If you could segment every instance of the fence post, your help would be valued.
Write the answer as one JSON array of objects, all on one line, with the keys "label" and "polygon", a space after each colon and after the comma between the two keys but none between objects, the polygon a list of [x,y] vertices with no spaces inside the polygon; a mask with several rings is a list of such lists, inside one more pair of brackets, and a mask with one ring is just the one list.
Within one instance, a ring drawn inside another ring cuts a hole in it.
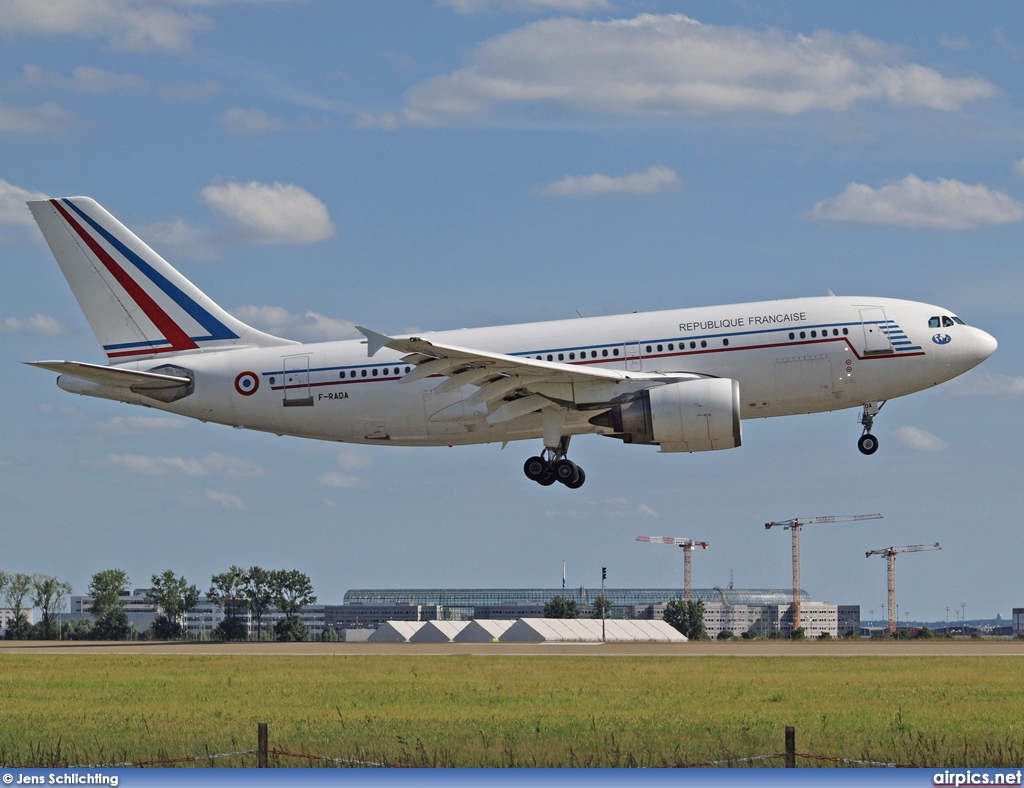
[{"label": "fence post", "polygon": [[796,768],[795,726],[787,726],[785,730],[785,768]]},{"label": "fence post", "polygon": [[258,768],[268,768],[268,727],[267,723],[258,723],[258,734],[257,765]]}]

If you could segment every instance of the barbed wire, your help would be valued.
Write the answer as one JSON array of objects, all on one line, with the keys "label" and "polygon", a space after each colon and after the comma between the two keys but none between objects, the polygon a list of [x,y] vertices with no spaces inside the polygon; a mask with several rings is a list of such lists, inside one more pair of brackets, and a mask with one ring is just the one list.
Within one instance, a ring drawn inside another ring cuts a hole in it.
[{"label": "barbed wire", "polygon": [[[256,755],[258,750],[249,750],[173,758],[141,761],[75,765],[64,767],[69,769],[134,768],[204,762],[227,758]],[[401,764],[350,759],[272,749],[268,749],[266,754],[357,767],[396,768],[411,768]],[[796,758],[841,764],[886,768],[913,768],[907,765],[890,762],[845,758],[804,753],[794,753]],[[700,768],[730,766],[748,763],[754,763],[786,758],[784,753],[687,763],[674,768]]]},{"label": "barbed wire", "polygon": [[321,761],[354,766],[368,766],[384,768],[410,768],[403,765],[379,762],[355,760],[325,756],[296,753],[270,749],[268,754],[304,759]]}]

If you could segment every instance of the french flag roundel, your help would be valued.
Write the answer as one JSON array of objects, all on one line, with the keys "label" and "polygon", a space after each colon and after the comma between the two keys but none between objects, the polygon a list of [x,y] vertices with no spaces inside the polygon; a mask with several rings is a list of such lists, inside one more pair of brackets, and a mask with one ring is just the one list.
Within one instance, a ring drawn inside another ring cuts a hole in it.
[{"label": "french flag roundel", "polygon": [[237,392],[244,396],[249,396],[255,393],[259,387],[259,379],[255,372],[246,371],[241,373],[235,378],[234,385]]}]

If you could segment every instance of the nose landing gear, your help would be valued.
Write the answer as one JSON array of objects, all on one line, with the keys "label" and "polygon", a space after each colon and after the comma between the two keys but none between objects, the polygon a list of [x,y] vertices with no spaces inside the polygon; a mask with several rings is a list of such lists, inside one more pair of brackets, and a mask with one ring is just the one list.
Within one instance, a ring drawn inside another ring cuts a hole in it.
[{"label": "nose landing gear", "polygon": [[586,476],[582,468],[566,458],[569,441],[569,437],[561,437],[557,448],[545,447],[541,455],[528,458],[524,464],[524,473],[530,479],[544,486],[550,486],[557,481],[572,489],[577,489],[585,483]]},{"label": "nose landing gear", "polygon": [[872,455],[877,451],[879,443],[877,438],[870,432],[872,428],[874,418],[879,412],[884,405],[885,401],[881,403],[872,402],[863,404],[863,411],[859,419],[859,423],[863,425],[863,433],[858,440],[858,448],[861,453],[865,455]]}]

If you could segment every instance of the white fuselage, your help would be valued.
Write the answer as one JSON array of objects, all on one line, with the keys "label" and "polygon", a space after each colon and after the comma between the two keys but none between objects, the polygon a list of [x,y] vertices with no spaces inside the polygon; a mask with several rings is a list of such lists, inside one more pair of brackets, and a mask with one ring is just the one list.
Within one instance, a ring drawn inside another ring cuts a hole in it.
[{"label": "white fuselage", "polygon": [[[909,301],[880,298],[817,297],[426,333],[417,336],[450,345],[574,365],[649,373],[688,373],[736,380],[740,386],[741,418],[758,418],[843,409],[906,395],[945,382],[982,362],[996,347],[989,334],[963,324],[929,326],[930,319],[952,315],[947,309]],[[473,385],[439,393],[446,377],[431,377],[406,383],[398,382],[411,368],[399,352],[385,348],[369,358],[365,340],[351,340],[261,348],[244,348],[164,355],[119,366],[144,372],[175,363],[194,372],[194,393],[167,404],[141,397],[134,401],[197,419],[268,432],[344,442],[424,446],[483,443],[541,437],[542,415],[532,414],[497,424],[487,422],[487,404],[467,405]],[[562,432],[567,435],[608,432],[589,423],[595,410],[570,409]],[[584,407],[593,393],[564,384],[554,396]]]}]

